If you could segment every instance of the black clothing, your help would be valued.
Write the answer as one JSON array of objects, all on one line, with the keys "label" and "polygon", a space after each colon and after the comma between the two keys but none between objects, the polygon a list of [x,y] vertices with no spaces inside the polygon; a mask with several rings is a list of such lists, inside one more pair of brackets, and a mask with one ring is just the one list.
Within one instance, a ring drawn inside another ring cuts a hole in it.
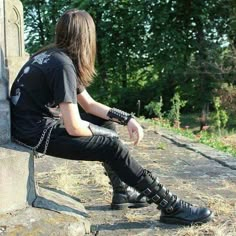
[{"label": "black clothing", "polygon": [[[136,160],[132,158],[126,146],[121,142],[119,138],[116,138],[104,136],[78,137],[69,136],[62,124],[58,124],[53,130],[51,136],[47,152],[48,155],[55,156],[61,158],[74,160],[97,161],[106,163],[115,171],[122,181],[126,183],[130,186],[134,186],[140,179],[143,173],[143,169]],[[99,126],[108,127],[110,121],[106,121],[97,117],[85,114],[81,114],[81,117],[85,120],[89,121],[94,124]],[[43,151],[44,144],[42,145],[39,151]]]},{"label": "black clothing", "polygon": [[68,102],[77,103],[77,93],[83,91],[84,87],[78,82],[76,71],[71,59],[64,53],[56,49],[50,49],[34,56],[26,63],[19,73],[11,88],[11,104],[12,126],[12,133],[15,138],[21,141],[31,138],[33,143],[36,144],[45,128],[52,126],[59,118],[59,113],[57,109],[58,104],[62,102]]},{"label": "black clothing", "polygon": [[[12,130],[12,135],[15,139],[33,147],[38,143],[43,131],[49,127],[52,127],[52,132],[46,154],[62,158],[77,160],[82,160],[106,162],[119,176],[124,181],[131,186],[135,185],[140,178],[143,172],[143,168],[131,157],[127,149],[117,137],[108,137],[101,135],[96,135],[89,137],[75,137],[68,134],[60,119],[57,107],[61,102],[68,102],[77,103],[77,94],[82,92],[85,88],[79,83],[74,65],[70,58],[64,52],[54,49],[50,49],[35,56],[28,61],[21,70],[13,84],[11,91]],[[112,122],[88,115],[81,115],[82,119],[89,121],[91,123],[101,126]],[[42,153],[45,147],[48,131],[47,132],[45,138],[37,150]]]}]

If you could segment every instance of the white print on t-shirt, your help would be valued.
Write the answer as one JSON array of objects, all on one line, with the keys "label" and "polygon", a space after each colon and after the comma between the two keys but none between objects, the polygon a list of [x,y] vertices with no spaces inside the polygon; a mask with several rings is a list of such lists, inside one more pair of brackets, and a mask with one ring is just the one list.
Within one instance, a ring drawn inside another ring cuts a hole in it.
[{"label": "white print on t-shirt", "polygon": [[23,72],[17,80],[18,83],[19,81],[23,75],[24,75],[28,73],[29,73],[30,69],[30,67],[29,66],[25,67]]},{"label": "white print on t-shirt", "polygon": [[33,59],[34,59],[32,63],[32,64],[37,63],[41,65],[48,62],[50,59],[49,57],[51,56],[49,55],[45,52],[42,53],[39,53],[41,54],[35,56]]},{"label": "white print on t-shirt", "polygon": [[16,91],[16,95],[15,96],[11,96],[11,100],[14,105],[17,105],[19,99],[21,94],[20,88],[17,88]]}]

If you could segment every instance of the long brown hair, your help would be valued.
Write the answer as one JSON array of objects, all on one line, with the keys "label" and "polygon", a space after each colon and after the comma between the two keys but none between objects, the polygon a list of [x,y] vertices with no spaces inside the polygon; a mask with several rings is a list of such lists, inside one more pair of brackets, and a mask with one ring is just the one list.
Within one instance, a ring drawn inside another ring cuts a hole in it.
[{"label": "long brown hair", "polygon": [[64,50],[72,60],[75,66],[80,80],[84,86],[88,86],[91,82],[95,74],[95,70],[96,44],[96,33],[95,26],[94,22],[92,18],[87,12],[75,9],[72,9],[65,12],[60,18],[56,26],[55,42],[55,47]]},{"label": "long brown hair", "polygon": [[38,54],[51,48],[56,48],[60,49],[66,53],[72,60],[77,72],[79,81],[86,87],[91,83],[94,75],[96,74],[95,69],[96,47],[96,33],[95,26],[94,22],[92,18],[87,12],[76,9],[72,9],[65,12],[59,19],[56,26],[54,43],[44,47],[31,56],[32,57]]}]

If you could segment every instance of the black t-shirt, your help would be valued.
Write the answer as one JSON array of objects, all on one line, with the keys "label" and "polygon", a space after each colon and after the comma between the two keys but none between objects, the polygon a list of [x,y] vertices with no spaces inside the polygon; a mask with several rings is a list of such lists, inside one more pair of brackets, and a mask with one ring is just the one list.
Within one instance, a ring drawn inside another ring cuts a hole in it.
[{"label": "black t-shirt", "polygon": [[81,92],[85,89],[78,79],[75,68],[71,59],[63,52],[57,49],[50,49],[40,53],[33,57],[23,66],[13,84],[11,90],[11,106],[12,136],[17,139],[23,142],[25,141],[32,140],[31,144],[37,144],[42,134],[43,130],[54,125],[59,118],[58,105],[63,102],[69,102],[77,104],[77,94]]}]

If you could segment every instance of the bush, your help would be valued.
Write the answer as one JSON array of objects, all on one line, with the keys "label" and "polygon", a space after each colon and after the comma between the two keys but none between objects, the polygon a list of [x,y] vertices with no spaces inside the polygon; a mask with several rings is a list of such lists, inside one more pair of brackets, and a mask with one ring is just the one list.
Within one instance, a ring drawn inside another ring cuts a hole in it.
[{"label": "bush", "polygon": [[157,117],[161,119],[163,118],[162,108],[163,106],[163,102],[162,97],[160,97],[160,101],[159,102],[153,101],[152,100],[149,104],[144,107],[145,109],[146,110],[147,110],[149,116],[153,117],[153,116]]}]

